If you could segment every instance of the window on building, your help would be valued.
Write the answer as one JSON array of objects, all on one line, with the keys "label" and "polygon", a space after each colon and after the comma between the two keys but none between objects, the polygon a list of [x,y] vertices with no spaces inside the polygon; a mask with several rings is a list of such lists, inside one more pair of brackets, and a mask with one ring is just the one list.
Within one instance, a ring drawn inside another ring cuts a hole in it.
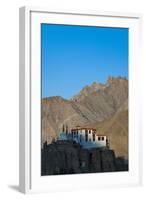
[{"label": "window on building", "polygon": [[87,143],[88,139],[88,134],[89,133],[85,132],[85,140]]},{"label": "window on building", "polygon": [[95,141],[95,133],[93,133],[93,141]]},{"label": "window on building", "polygon": [[82,136],[80,134],[80,142],[82,142]]},{"label": "window on building", "polygon": [[98,138],[99,142],[101,139],[99,136]]},{"label": "window on building", "polygon": [[104,140],[104,137],[102,137],[102,140]]},{"label": "window on building", "polygon": [[89,135],[91,132],[91,130],[89,130]]}]

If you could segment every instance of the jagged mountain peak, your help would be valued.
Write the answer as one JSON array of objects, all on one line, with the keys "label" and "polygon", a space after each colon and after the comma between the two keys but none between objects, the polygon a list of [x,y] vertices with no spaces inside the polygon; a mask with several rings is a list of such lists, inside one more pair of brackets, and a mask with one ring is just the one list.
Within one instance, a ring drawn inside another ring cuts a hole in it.
[{"label": "jagged mountain peak", "polygon": [[119,86],[120,85],[126,85],[128,84],[128,80],[126,78],[119,76],[117,77],[109,76],[106,83],[105,84],[99,83],[95,81],[90,85],[85,86],[80,92],[71,98],[71,100],[80,102],[81,101],[86,97],[92,94],[92,93],[96,93],[97,91],[97,93],[104,90],[108,87],[111,86],[112,88],[114,84],[114,88]]},{"label": "jagged mountain peak", "polygon": [[128,81],[126,77],[117,76],[119,77],[109,76],[107,80],[107,83],[106,84],[110,85],[114,83],[123,82],[128,82]]}]

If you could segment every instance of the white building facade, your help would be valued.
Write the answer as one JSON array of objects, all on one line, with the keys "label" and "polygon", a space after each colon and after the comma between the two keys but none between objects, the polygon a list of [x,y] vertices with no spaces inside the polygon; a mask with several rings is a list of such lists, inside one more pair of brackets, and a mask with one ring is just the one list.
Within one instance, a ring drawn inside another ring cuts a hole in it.
[{"label": "white building facade", "polygon": [[84,148],[88,149],[93,148],[100,148],[107,147],[107,137],[104,135],[97,135],[96,130],[97,129],[92,128],[88,128],[77,126],[76,128],[72,129],[70,130],[72,131],[68,131],[68,126],[65,131],[64,127],[62,131],[57,139],[58,140],[70,140],[74,141],[78,143]]}]

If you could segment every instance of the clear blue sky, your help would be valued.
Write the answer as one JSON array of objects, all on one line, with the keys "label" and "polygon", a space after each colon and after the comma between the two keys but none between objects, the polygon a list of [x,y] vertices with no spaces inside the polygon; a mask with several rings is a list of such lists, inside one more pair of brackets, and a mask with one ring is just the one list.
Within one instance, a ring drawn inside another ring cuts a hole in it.
[{"label": "clear blue sky", "polygon": [[42,97],[59,96],[69,99],[80,91],[84,86],[92,84],[95,81],[105,83],[109,75],[110,76],[123,76],[128,78],[128,29],[124,28],[112,28],[81,26],[64,25],[46,24],[41,24],[41,33],[42,69]]}]

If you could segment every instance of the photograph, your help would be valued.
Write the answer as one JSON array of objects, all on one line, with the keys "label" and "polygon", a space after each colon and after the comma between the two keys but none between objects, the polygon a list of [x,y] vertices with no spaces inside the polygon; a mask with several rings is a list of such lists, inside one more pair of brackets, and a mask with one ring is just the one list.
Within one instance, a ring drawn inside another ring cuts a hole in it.
[{"label": "photograph", "polygon": [[63,24],[41,23],[41,100],[41,154],[41,176],[73,174],[98,173],[114,172],[116,173],[129,170],[129,164],[128,137],[129,133],[128,122],[128,93],[129,89],[128,85],[129,39],[129,29],[124,27],[115,27]]}]

